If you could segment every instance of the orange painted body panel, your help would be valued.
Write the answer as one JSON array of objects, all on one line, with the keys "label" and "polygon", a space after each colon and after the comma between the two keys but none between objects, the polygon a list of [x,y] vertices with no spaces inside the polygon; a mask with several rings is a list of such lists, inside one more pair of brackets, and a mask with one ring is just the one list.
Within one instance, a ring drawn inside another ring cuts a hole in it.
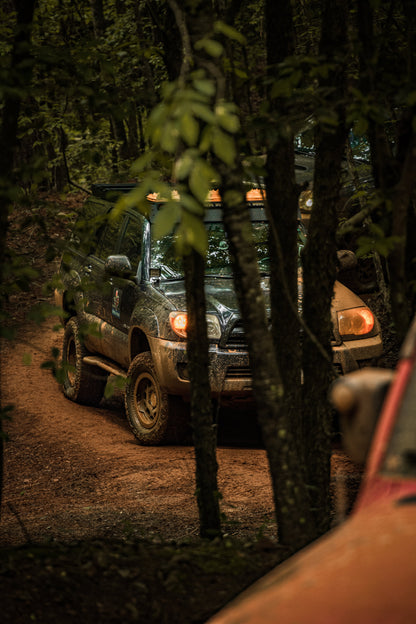
[{"label": "orange painted body panel", "polygon": [[381,503],[373,506],[366,511],[351,518],[341,527],[322,538],[270,572],[212,620],[212,624],[409,624],[416,622],[416,504]]}]

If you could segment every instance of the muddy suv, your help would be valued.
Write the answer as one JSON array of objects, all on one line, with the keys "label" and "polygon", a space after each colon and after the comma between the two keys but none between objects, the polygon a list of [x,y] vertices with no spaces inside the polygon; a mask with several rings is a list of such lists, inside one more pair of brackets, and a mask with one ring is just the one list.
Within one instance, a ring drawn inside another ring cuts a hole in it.
[{"label": "muddy suv", "polygon": [[[116,196],[131,190],[132,185],[96,185],[84,208],[61,264],[63,288],[56,292],[56,301],[66,313],[63,347],[63,359],[66,371],[63,391],[69,399],[90,405],[98,404],[102,398],[109,374],[125,377],[125,403],[128,420],[140,444],[157,444],[180,439],[186,426],[186,400],[189,396],[189,379],[186,346],[186,303],[184,279],[181,261],[175,254],[172,234],[155,241],[152,237],[152,223],[159,206],[157,200],[152,202],[149,220],[131,209],[118,218],[108,218]],[[248,352],[236,298],[219,202],[212,201],[207,208],[205,219],[209,242],[206,266],[206,292],[210,363],[209,377],[213,396],[221,396],[221,403],[251,399],[251,373]],[[360,298],[337,281],[332,305],[334,366],[342,373],[357,369],[381,354],[382,346],[377,319]],[[261,196],[254,194],[251,198],[250,207],[263,287],[267,300],[269,287],[267,250],[268,228]]]}]

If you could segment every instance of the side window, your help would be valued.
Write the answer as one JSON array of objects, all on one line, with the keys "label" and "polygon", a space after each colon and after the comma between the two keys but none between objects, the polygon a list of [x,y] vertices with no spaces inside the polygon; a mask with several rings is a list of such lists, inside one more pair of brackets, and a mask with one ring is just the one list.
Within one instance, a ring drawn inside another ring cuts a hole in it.
[{"label": "side window", "polygon": [[110,221],[108,222],[98,246],[97,250],[95,255],[102,260],[106,260],[108,256],[115,253],[116,246],[120,227],[120,220],[115,221]]},{"label": "side window", "polygon": [[87,255],[94,252],[101,235],[104,229],[106,220],[106,214],[109,208],[101,202],[88,199],[84,204],[80,215],[76,223],[71,236],[71,242],[79,246],[81,252]]},{"label": "side window", "polygon": [[126,255],[129,259],[134,270],[136,271],[140,260],[142,252],[143,220],[139,220],[135,218],[129,218],[121,243],[120,248],[118,253],[122,255]]}]

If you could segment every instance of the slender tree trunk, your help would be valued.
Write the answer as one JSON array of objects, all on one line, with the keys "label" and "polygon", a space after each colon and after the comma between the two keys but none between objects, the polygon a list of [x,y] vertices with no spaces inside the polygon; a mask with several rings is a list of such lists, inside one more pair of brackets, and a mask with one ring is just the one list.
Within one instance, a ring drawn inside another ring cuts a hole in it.
[{"label": "slender tree trunk", "polygon": [[90,3],[92,11],[94,30],[95,37],[98,39],[102,37],[104,34],[106,26],[104,14],[103,0],[90,0]]},{"label": "slender tree trunk", "polygon": [[[192,251],[189,256],[184,257],[187,307],[189,326],[187,333],[187,349],[190,369],[191,387],[191,418],[193,429],[193,438],[195,447],[197,498],[198,504],[201,536],[212,538],[221,534],[221,523],[217,477],[216,444],[216,432],[214,424],[209,376],[209,344],[207,336],[204,271],[204,260],[196,251]],[[207,5],[200,2],[198,6],[189,2],[180,5],[176,0],[169,0],[169,4],[176,19],[183,46],[183,61],[179,80],[184,85],[190,68],[192,51],[190,33],[195,37],[194,42],[208,29],[212,19],[212,13]],[[198,67],[200,60],[197,56],[191,60]]]},{"label": "slender tree trunk", "polygon": [[[305,477],[301,430],[301,363],[300,330],[298,315],[298,261],[297,238],[297,208],[299,192],[295,179],[294,156],[294,138],[290,126],[289,103],[285,98],[273,99],[269,97],[269,108],[274,120],[273,133],[268,139],[266,190],[270,224],[270,259],[271,307],[273,344],[285,394],[280,398],[278,437],[285,430],[285,445],[278,438],[273,441],[276,473],[274,479],[277,519],[280,537],[295,550],[309,542],[316,535]],[[266,0],[265,13],[268,71],[271,78],[275,80],[279,79],[279,64],[294,53],[294,26],[290,0],[278,4],[270,0]],[[282,484],[288,482],[288,475],[293,488],[283,488]]]},{"label": "slender tree trunk", "polygon": [[139,139],[138,132],[137,111],[137,107],[134,101],[130,106],[129,110],[128,127],[128,157],[131,159],[136,159],[139,155]]},{"label": "slender tree trunk", "polygon": [[128,143],[127,137],[123,120],[117,118],[113,115],[111,118],[111,122],[114,136],[118,144],[117,152],[118,156],[121,160],[126,160],[129,154]]},{"label": "slender tree trunk", "polygon": [[200,536],[211,538],[221,535],[221,527],[217,478],[216,441],[216,429],[213,418],[210,383],[208,375],[209,367],[209,344],[207,335],[205,289],[204,278],[205,274],[204,259],[195,250],[184,258],[186,293],[188,316],[187,343],[187,350],[191,383],[191,418],[195,450],[196,470],[196,491],[200,522]]},{"label": "slender tree trunk", "polygon": [[[2,112],[0,132],[0,270],[0,283],[3,283],[4,267],[6,259],[5,250],[8,227],[8,216],[11,203],[14,176],[13,172],[14,156],[17,143],[18,122],[21,105],[26,90],[30,83],[32,75],[32,65],[29,52],[31,37],[31,29],[36,0],[16,0],[17,19],[15,29],[15,35],[11,58],[11,62],[8,70],[9,86],[14,88],[14,92],[6,96]],[[0,510],[1,504],[3,469],[3,445],[2,422],[5,407],[2,401],[1,361],[0,363]],[[0,317],[2,317],[3,302],[0,298]]]},{"label": "slender tree trunk", "polygon": [[315,137],[316,153],[314,183],[314,201],[303,258],[304,293],[303,302],[303,319],[324,350],[318,348],[305,332],[303,348],[304,398],[304,425],[307,468],[314,504],[318,534],[325,532],[329,528],[330,516],[330,498],[329,493],[331,445],[331,410],[327,398],[329,384],[333,380],[331,339],[332,333],[331,304],[336,273],[337,254],[336,235],[338,221],[337,208],[341,186],[342,163],[345,153],[347,131],[345,122],[344,99],[345,94],[346,30],[348,5],[342,0],[324,0],[320,53],[327,62],[336,63],[326,79],[319,84],[323,94],[323,106],[331,113],[335,112],[338,116],[336,127],[328,127],[318,121]]},{"label": "slender tree trunk", "polygon": [[[393,320],[399,341],[404,338],[411,318],[411,308],[408,287],[409,282],[407,254],[408,248],[408,235],[407,226],[411,220],[410,213],[415,185],[416,158],[414,120],[416,113],[416,105],[399,112],[401,116],[397,125],[396,145],[394,150],[387,136],[383,119],[375,119],[373,115],[369,120],[369,137],[374,181],[384,208],[384,216],[391,214],[391,231],[385,234],[390,234],[396,238],[396,243],[387,260],[389,269],[391,308]],[[371,100],[377,101],[385,98],[383,87],[383,72],[388,62],[386,46],[376,40],[375,31],[376,10],[370,0],[358,0],[358,9],[357,14],[360,49],[361,91]],[[407,57],[403,74],[403,88],[412,89],[416,79],[416,45],[414,36],[416,25],[416,12],[414,4],[411,0],[402,0],[404,19],[404,27],[407,34]]]},{"label": "slender tree trunk", "polygon": [[[285,391],[282,408],[292,426],[293,430],[299,434],[301,430],[301,394],[299,390],[301,383],[301,361],[300,328],[298,316],[298,256],[297,235],[299,190],[295,178],[294,147],[294,137],[290,127],[289,103],[285,98],[274,99],[270,98],[270,108],[274,119],[275,137],[268,142],[266,187],[271,226],[270,247],[271,269],[271,302],[273,337],[274,345]],[[268,0],[266,6],[267,58],[270,77],[275,80],[279,78],[278,64],[294,53],[294,29],[291,5],[289,0],[278,4]],[[302,452],[301,443],[297,451]],[[300,454],[299,463],[303,465]]]}]

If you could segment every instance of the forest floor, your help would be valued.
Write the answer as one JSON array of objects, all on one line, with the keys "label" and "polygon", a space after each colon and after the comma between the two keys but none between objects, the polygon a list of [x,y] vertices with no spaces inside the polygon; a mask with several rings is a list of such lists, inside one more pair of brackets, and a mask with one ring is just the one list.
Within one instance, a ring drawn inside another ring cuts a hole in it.
[{"label": "forest floor", "polygon": [[[193,447],[139,447],[127,426],[120,397],[116,395],[96,409],[67,402],[50,372],[40,367],[54,348],[60,348],[62,334],[52,318],[42,324],[23,320],[34,304],[50,302],[50,292],[43,287],[57,267],[49,251],[51,241],[59,245],[82,198],[78,195],[65,198],[55,197],[34,210],[30,205],[22,208],[11,221],[10,246],[39,273],[30,277],[28,290],[10,295],[9,312],[19,330],[13,341],[3,341],[1,354],[2,404],[12,404],[11,420],[4,423],[6,431],[4,489],[0,525],[0,584],[2,623],[19,624],[24,622],[102,624],[113,622],[201,623],[287,555],[277,542],[266,455],[251,411],[241,414],[221,410],[219,418],[218,474],[224,537],[210,542],[198,538],[198,516],[195,495]],[[332,464],[333,500],[333,524],[343,518],[357,490],[361,475],[339,449],[334,449]]]}]

